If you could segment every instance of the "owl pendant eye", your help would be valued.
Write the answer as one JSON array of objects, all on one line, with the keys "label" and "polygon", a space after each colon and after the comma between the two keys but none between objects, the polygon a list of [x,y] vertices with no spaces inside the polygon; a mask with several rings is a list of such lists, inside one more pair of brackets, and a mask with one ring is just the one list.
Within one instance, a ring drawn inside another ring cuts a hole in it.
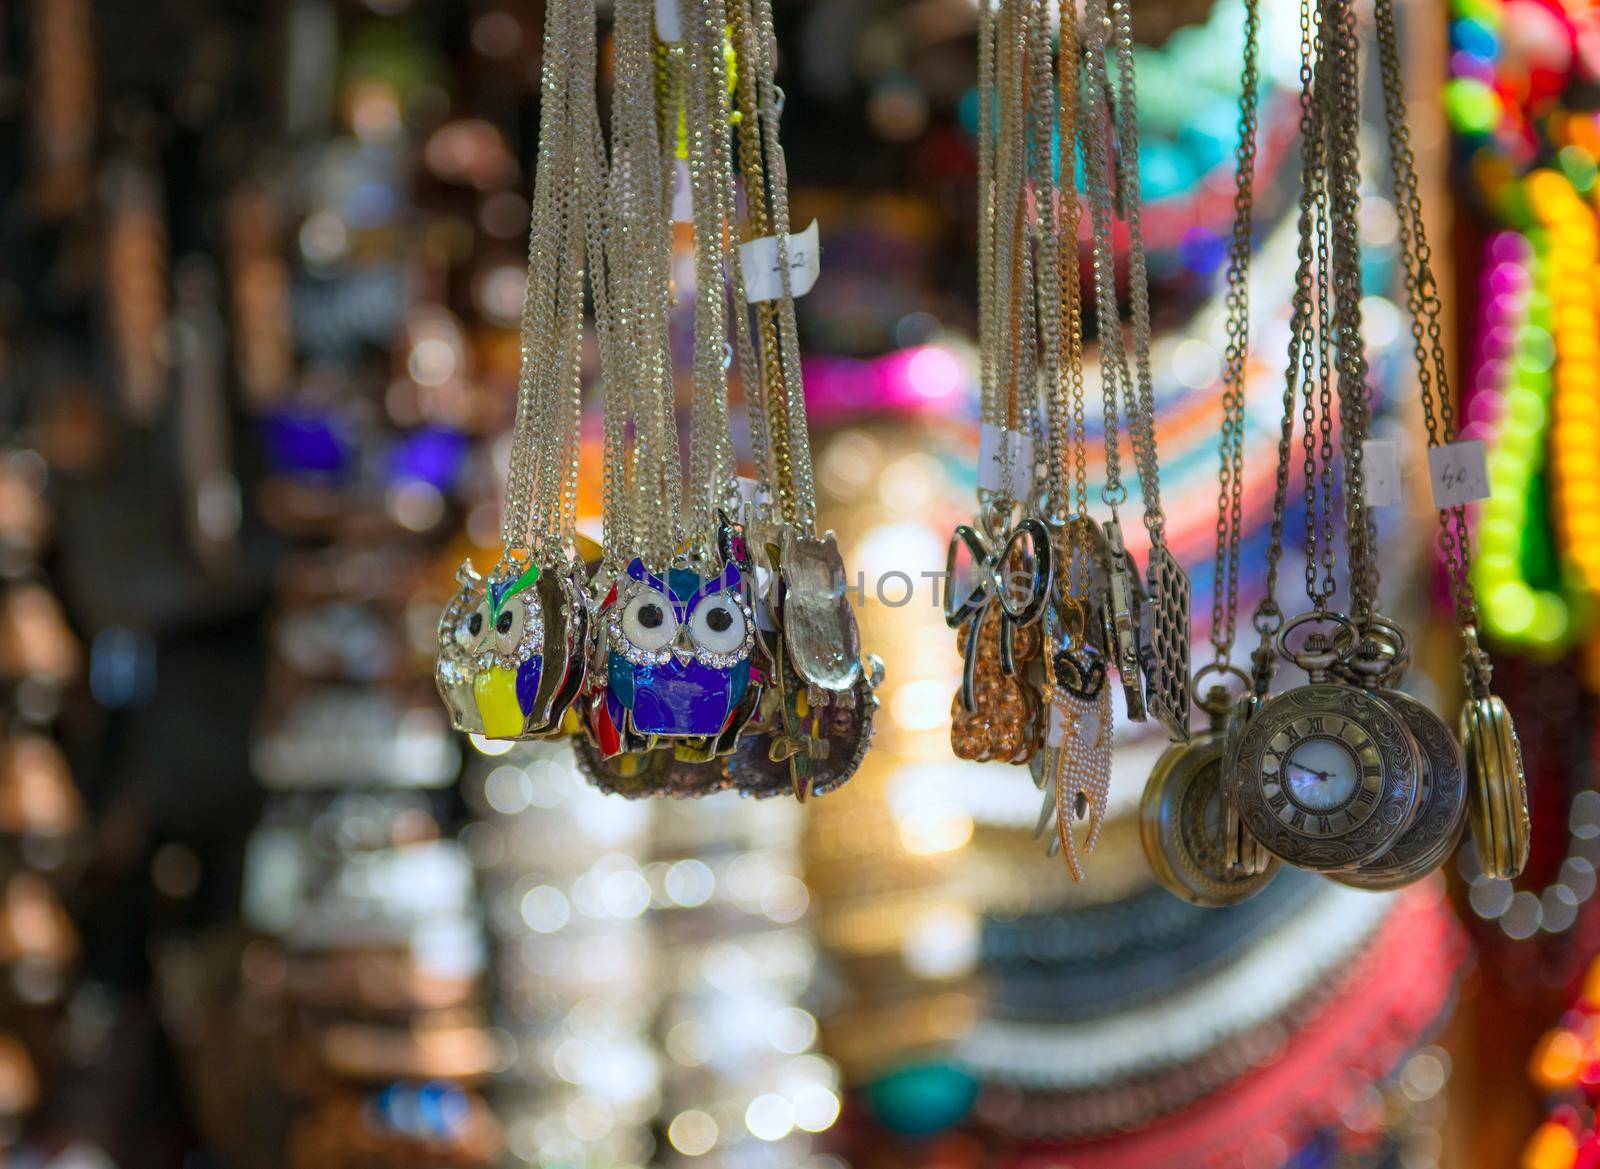
[{"label": "owl pendant eye", "polygon": [[646,588],[629,599],[622,616],[621,631],[625,640],[637,649],[652,653],[663,651],[675,641],[678,631],[678,622],[672,605],[662,594]]},{"label": "owl pendant eye", "polygon": [[750,628],[744,612],[736,600],[730,595],[715,595],[708,598],[695,609],[690,624],[690,634],[697,648],[714,655],[735,655],[743,648]]},{"label": "owl pendant eye", "polygon": [[481,650],[487,638],[489,627],[489,603],[484,601],[461,621],[455,631],[456,644],[466,653],[474,654]]},{"label": "owl pendant eye", "polygon": [[494,625],[495,646],[498,653],[506,657],[515,656],[523,638],[527,616],[527,606],[525,601],[519,598],[511,601],[496,617]]}]

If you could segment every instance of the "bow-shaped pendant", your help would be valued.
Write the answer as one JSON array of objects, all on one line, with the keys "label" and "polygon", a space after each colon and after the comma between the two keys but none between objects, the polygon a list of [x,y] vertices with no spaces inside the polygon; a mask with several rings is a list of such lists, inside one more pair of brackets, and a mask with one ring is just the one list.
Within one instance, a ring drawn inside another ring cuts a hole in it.
[{"label": "bow-shaped pendant", "polygon": [[[1016,631],[1037,621],[1049,600],[1052,576],[1052,558],[1049,531],[1041,519],[1023,518],[1000,543],[979,528],[960,524],[952,535],[947,554],[944,605],[946,624],[953,629],[965,629],[961,702],[969,714],[977,711],[977,674],[980,657],[979,638],[991,608],[998,606],[1000,670],[1007,678],[1016,676]],[[963,550],[971,557],[977,579],[967,588],[957,588],[957,569]]]}]

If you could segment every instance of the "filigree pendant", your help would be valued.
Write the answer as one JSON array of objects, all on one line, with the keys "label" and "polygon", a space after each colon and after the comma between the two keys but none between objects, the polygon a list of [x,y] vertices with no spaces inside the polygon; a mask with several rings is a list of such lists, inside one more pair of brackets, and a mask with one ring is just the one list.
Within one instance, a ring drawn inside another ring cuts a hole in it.
[{"label": "filigree pendant", "polygon": [[1190,582],[1183,568],[1163,544],[1151,548],[1148,570],[1149,594],[1143,612],[1144,670],[1147,708],[1165,727],[1174,743],[1189,739],[1190,695]]}]

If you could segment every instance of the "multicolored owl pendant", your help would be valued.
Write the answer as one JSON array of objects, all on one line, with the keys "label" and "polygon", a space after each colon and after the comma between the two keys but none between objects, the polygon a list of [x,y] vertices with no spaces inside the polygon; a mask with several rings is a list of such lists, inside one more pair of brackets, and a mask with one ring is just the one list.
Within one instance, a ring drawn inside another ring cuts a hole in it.
[{"label": "multicolored owl pendant", "polygon": [[757,706],[759,684],[753,684],[751,659],[757,633],[745,575],[736,561],[726,558],[714,575],[704,575],[689,567],[671,567],[663,580],[652,573],[636,558],[601,604],[604,687],[591,697],[588,728],[603,756],[654,746],[657,739],[695,740],[705,758],[728,753]]},{"label": "multicolored owl pendant", "polygon": [[486,632],[472,689],[486,738],[515,739],[558,737],[576,728],[566,717],[586,681],[592,637],[591,606],[582,583],[580,569],[511,562],[492,574],[477,613]]},{"label": "multicolored owl pendant", "polygon": [[469,560],[464,560],[456,574],[457,590],[443,610],[438,628],[438,647],[435,664],[435,683],[456,731],[482,733],[484,728],[474,695],[474,681],[479,669],[479,661],[489,626],[481,607],[486,597],[486,585]]},{"label": "multicolored owl pendant", "polygon": [[475,615],[485,632],[479,669],[472,686],[484,734],[490,739],[520,739],[537,728],[537,701],[544,673],[544,616],[537,584],[541,573],[537,564],[520,565],[515,562],[503,565],[488,579],[486,594]]}]

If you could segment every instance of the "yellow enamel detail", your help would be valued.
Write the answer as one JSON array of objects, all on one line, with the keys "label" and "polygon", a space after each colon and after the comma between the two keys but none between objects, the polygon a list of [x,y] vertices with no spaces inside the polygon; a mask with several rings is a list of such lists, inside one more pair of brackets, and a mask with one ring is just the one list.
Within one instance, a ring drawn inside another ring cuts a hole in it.
[{"label": "yellow enamel detail", "polygon": [[517,699],[516,688],[516,672],[498,665],[479,672],[474,680],[474,693],[477,706],[483,721],[485,737],[493,739],[509,739],[521,736],[524,729],[524,717]]}]

